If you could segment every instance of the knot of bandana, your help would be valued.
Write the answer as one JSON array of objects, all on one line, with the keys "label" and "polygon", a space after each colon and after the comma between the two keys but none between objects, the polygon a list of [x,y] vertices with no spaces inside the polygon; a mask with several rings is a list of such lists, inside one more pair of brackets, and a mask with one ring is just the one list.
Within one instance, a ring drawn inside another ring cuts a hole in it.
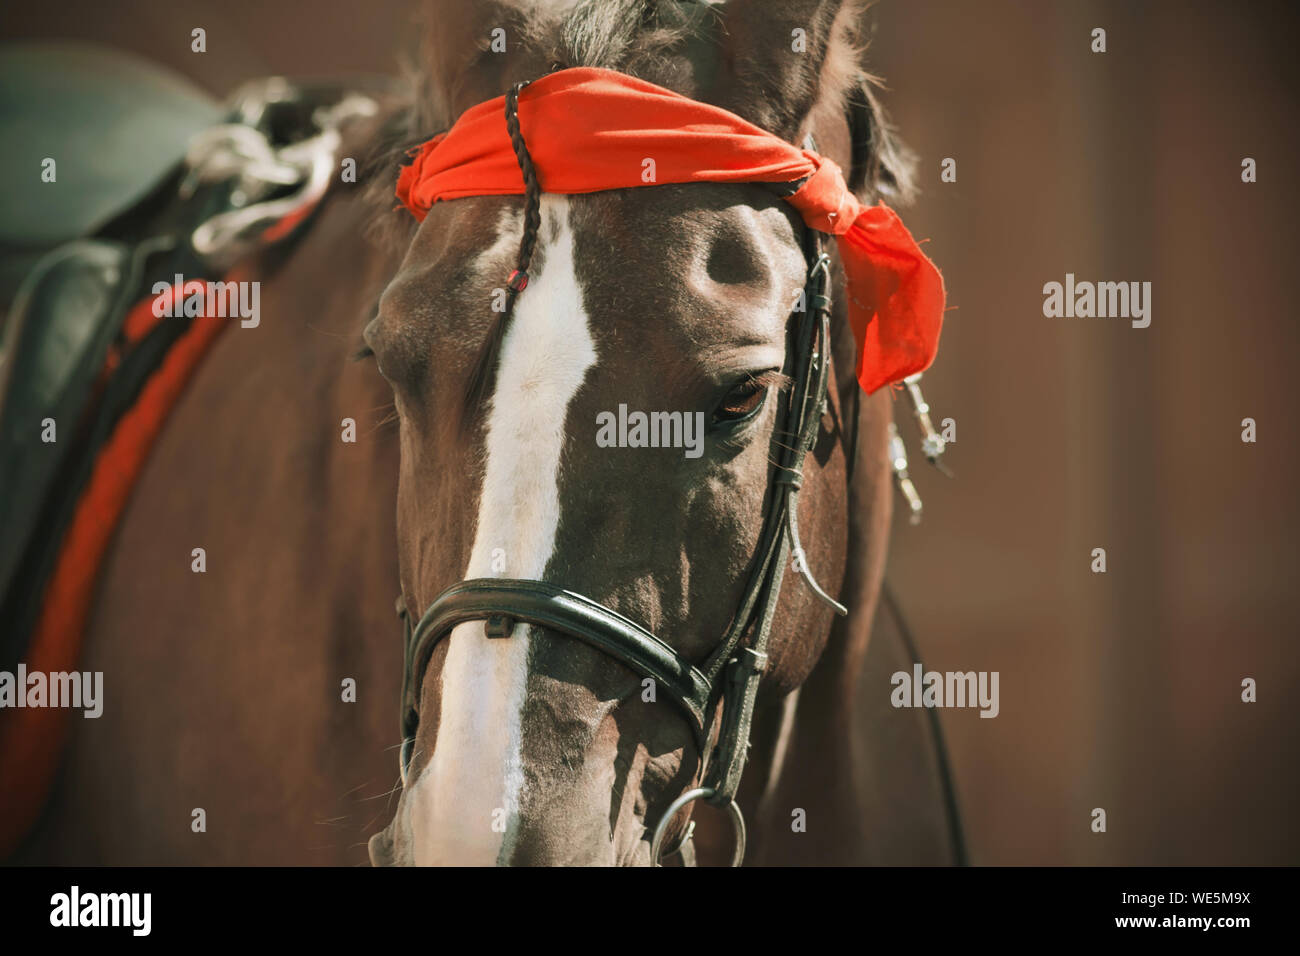
[{"label": "knot of bandana", "polygon": [[[572,68],[549,74],[527,85],[519,95],[519,120],[543,192],[569,195],[673,183],[802,183],[787,199],[808,226],[835,236],[848,287],[848,316],[858,349],[856,376],[867,393],[928,368],[937,351],[945,299],[942,277],[894,212],[882,203],[867,207],[850,191],[837,164],[813,151],[801,149],[725,110],[617,72],[592,68]],[[398,176],[397,198],[421,222],[435,202],[475,196],[524,194],[525,186],[504,121],[504,96],[473,106],[448,130],[419,147]],[[643,178],[643,160],[654,159],[654,177]]]}]

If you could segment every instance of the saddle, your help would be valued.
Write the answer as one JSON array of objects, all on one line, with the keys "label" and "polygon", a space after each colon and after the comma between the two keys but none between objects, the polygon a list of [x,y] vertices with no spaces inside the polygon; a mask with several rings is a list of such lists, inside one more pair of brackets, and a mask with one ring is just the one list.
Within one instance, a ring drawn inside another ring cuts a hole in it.
[{"label": "saddle", "polygon": [[[18,661],[74,664],[98,566],[137,473],[176,396],[227,319],[176,306],[196,279],[206,284],[238,277],[255,256],[263,276],[304,231],[339,172],[340,128],[350,120],[378,113],[378,81],[298,86],[276,77],[245,84],[222,105],[171,73],[124,54],[74,45],[38,45],[0,52],[0,171],[0,253],[0,305],[6,309],[0,341],[0,654],[0,670],[14,671]],[[49,760],[30,765],[36,748],[57,752],[56,725],[16,727],[19,720],[53,719],[51,710],[0,714],[0,776],[41,791]],[[15,811],[10,793],[0,792],[0,810]],[[17,836],[0,832],[0,857]],[[161,288],[167,288],[171,307],[158,309]],[[53,181],[38,178],[51,167]]]},{"label": "saddle", "polygon": [[0,297],[8,307],[18,284],[44,252],[73,239],[94,234],[113,217],[140,201],[183,157],[190,137],[221,119],[221,104],[177,75],[124,54],[83,44],[47,43],[8,47],[0,52],[0,139],[6,146],[0,154],[0,248],[3,252]]}]

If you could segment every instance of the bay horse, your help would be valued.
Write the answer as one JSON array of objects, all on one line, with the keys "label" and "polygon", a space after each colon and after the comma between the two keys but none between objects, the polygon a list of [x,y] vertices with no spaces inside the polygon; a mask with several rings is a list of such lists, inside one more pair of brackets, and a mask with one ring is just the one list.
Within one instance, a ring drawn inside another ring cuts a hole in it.
[{"label": "bay horse", "polygon": [[[293,254],[263,276],[260,327],[230,330],[218,341],[176,409],[134,493],[103,574],[82,668],[105,672],[105,716],[77,726],[50,808],[19,859],[84,863],[280,864],[493,864],[651,864],[650,833],[669,805],[693,786],[703,753],[676,710],[646,699],[640,675],[592,647],[535,624],[502,642],[480,622],[462,623],[434,648],[415,689],[422,718],[407,752],[392,722],[403,678],[391,598],[414,620],[452,583],[480,576],[538,579],[590,596],[692,658],[703,658],[734,615],[760,537],[775,459],[791,293],[805,286],[804,225],[782,201],[757,186],[708,183],[541,198],[531,281],[497,342],[488,305],[512,265],[526,213],[519,196],[474,197],[437,205],[420,226],[392,207],[396,157],[476,104],[558,68],[585,66],[624,72],[731,111],[793,143],[810,135],[864,199],[909,197],[909,166],[864,78],[860,5],[835,0],[539,3],[436,0],[427,6],[423,58],[406,97],[349,135],[344,154],[380,156],[365,188],[337,184]],[[794,574],[780,590],[738,803],[750,821],[749,863],[951,862],[960,852],[936,777],[937,756],[914,713],[889,710],[887,673],[911,657],[895,643],[867,654],[884,577],[892,488],[886,446],[892,414],[889,389],[860,396],[837,265],[828,404],[806,463],[797,516],[812,573],[850,612],[841,620]],[[697,459],[676,450],[597,447],[596,421],[618,408],[702,410],[711,426]],[[727,860],[733,836],[722,813],[696,810],[695,854],[702,864]],[[339,440],[343,418],[365,423],[355,443]],[[208,570],[192,574],[190,553],[203,546]],[[668,842],[683,840],[687,815],[677,815]],[[393,784],[399,747],[410,768]]]}]

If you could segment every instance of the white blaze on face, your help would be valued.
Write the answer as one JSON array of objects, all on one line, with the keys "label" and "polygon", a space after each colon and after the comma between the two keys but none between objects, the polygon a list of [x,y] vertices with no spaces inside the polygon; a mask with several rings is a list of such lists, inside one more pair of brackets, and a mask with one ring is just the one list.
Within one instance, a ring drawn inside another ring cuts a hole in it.
[{"label": "white blaze on face", "polygon": [[[465,577],[540,578],[553,552],[559,517],[559,470],[568,408],[597,357],[575,273],[574,246],[566,197],[542,196],[539,267],[518,299],[502,346],[487,429],[485,470],[474,543]],[[442,674],[441,708],[434,754],[407,796],[416,864],[496,865],[519,805],[523,779],[520,752],[530,628],[520,624],[510,639],[487,639],[481,621],[454,628]],[[517,247],[520,218],[509,216],[509,246]],[[498,243],[483,258],[499,269]]]}]

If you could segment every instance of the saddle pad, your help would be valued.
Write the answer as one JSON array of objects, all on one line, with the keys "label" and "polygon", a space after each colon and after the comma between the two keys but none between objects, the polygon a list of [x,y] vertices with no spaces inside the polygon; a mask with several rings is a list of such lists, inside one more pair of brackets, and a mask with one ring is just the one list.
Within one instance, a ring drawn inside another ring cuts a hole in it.
[{"label": "saddle pad", "polygon": [[[65,533],[53,573],[46,584],[39,617],[24,659],[28,672],[61,672],[76,670],[102,562],[135,483],[170,412],[204,355],[231,319],[206,315],[195,318],[141,387],[135,402],[121,418],[98,452],[89,481],[80,492],[72,521]],[[0,860],[10,855],[39,815],[50,792],[73,710],[59,707],[26,707],[0,709]],[[152,296],[132,307],[123,326],[125,347],[141,341],[159,322],[185,320],[155,317]],[[121,350],[110,353],[104,374],[112,372]],[[239,281],[243,276],[233,273],[226,280]]]}]

